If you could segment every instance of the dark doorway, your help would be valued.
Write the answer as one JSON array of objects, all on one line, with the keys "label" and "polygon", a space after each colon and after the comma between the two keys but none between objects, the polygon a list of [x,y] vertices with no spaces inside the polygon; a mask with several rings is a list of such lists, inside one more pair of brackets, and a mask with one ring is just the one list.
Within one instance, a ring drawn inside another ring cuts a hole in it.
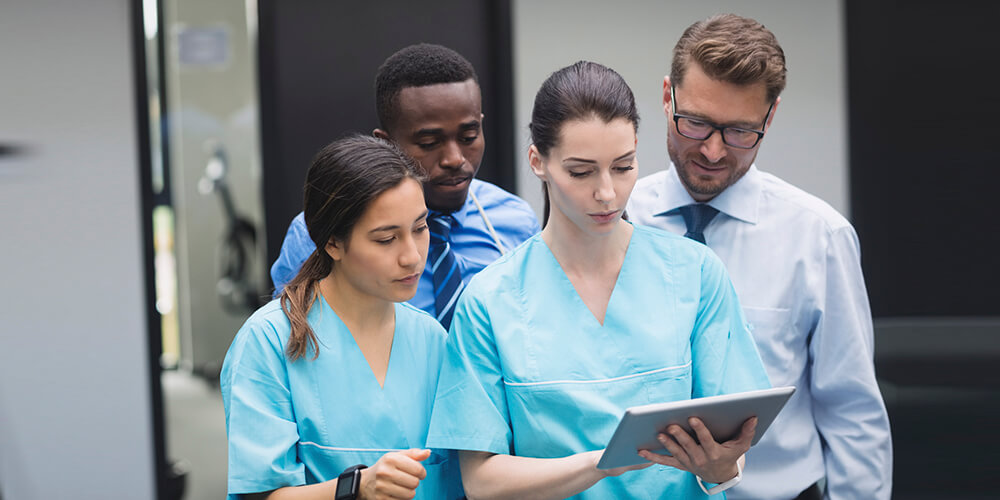
[{"label": "dark doorway", "polygon": [[269,263],[276,259],[290,220],[302,209],[302,185],[312,156],[329,141],[350,132],[370,133],[377,125],[374,101],[374,74],[383,60],[403,46],[420,42],[438,43],[458,51],[474,65],[481,82],[487,149],[478,177],[514,191],[513,101],[509,3],[503,0],[456,0],[417,2],[403,0],[355,1],[348,2],[259,0],[259,53],[264,201]]},{"label": "dark doorway", "polygon": [[995,193],[1000,176],[997,160],[1000,154],[1000,97],[990,76],[998,59],[995,20],[1000,14],[1000,4],[965,0],[943,3],[939,1],[877,2],[846,1],[850,116],[850,182],[853,219],[862,244],[863,265],[876,326],[876,370],[881,381],[894,436],[894,498],[985,498],[994,489],[987,481],[969,480],[994,476],[993,452],[1000,443],[995,424],[1000,418],[1000,379],[994,367],[1000,360],[1000,304],[997,216],[1000,212],[1000,197]]}]

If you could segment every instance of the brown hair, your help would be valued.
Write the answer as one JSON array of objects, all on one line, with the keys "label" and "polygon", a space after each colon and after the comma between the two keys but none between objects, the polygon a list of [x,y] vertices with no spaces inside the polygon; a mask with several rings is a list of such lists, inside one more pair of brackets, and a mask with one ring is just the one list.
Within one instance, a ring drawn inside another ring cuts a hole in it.
[{"label": "brown hair", "polygon": [[351,232],[372,201],[387,190],[397,186],[407,178],[422,182],[423,178],[415,163],[392,143],[372,136],[354,135],[332,142],[317,153],[307,173],[304,189],[304,218],[310,236],[317,249],[307,258],[297,275],[283,288],[279,301],[292,326],[285,354],[293,361],[306,355],[311,345],[314,353],[313,359],[319,355],[318,341],[308,322],[308,312],[319,297],[316,288],[317,282],[327,277],[334,269],[334,261],[326,251],[327,242],[336,241],[347,246]]},{"label": "brown hair", "polygon": [[697,63],[710,78],[738,85],[765,83],[768,101],[775,101],[785,87],[787,72],[784,53],[774,34],[757,21],[732,14],[720,14],[695,23],[687,28],[674,47],[670,78],[672,84],[680,86],[691,62]]},{"label": "brown hair", "polygon": [[[624,119],[633,125],[634,130],[638,131],[639,117],[632,91],[622,76],[610,68],[595,62],[580,61],[552,73],[542,84],[535,97],[529,128],[533,144],[542,156],[547,156],[552,148],[558,145],[562,126],[568,121],[598,118],[607,123],[619,118]],[[542,226],[546,225],[549,217],[550,207],[547,184],[543,182],[544,209]]]}]

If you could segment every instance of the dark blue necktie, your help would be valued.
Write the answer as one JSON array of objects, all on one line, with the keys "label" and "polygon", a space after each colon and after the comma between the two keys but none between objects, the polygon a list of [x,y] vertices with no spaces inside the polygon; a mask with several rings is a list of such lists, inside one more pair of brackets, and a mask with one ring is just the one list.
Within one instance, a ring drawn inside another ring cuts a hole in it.
[{"label": "dark blue necktie", "polygon": [[718,214],[718,210],[706,204],[700,203],[680,207],[679,209],[687,227],[687,231],[684,236],[699,242],[705,245],[706,241],[703,232],[711,220]]},{"label": "dark blue necktie", "polygon": [[456,259],[449,242],[450,231],[453,219],[449,214],[433,215],[429,218],[430,238],[428,262],[431,266],[435,299],[435,310],[437,320],[448,330],[457,299],[464,286],[461,275]]}]

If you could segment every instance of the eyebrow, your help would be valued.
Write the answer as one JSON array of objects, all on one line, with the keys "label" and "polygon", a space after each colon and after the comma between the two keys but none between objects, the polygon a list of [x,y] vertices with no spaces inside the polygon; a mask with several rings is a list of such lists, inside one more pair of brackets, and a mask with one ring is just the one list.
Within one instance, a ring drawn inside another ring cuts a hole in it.
[{"label": "eyebrow", "polygon": [[[380,232],[391,231],[397,230],[401,227],[398,225],[386,225],[384,226],[380,226],[370,230],[368,234]],[[428,215],[428,210],[424,210],[415,220],[414,218],[414,223],[426,218]]]},{"label": "eyebrow", "polygon": [[679,111],[675,114],[682,117],[688,117],[700,120],[721,127],[730,127],[751,130],[758,130],[758,126],[760,125],[760,121],[755,122],[749,121],[737,121],[724,123],[720,123],[697,113],[686,113]]},{"label": "eyebrow", "polygon": [[[575,157],[569,157],[562,161],[563,164],[572,162],[579,163],[593,164],[597,164],[597,161],[594,160]],[[631,151],[620,156],[614,159],[612,163],[633,157],[636,153],[636,150],[631,150]]]},{"label": "eyebrow", "polygon": [[[426,135],[440,135],[444,134],[444,129],[439,127],[440,128],[425,128],[417,130],[414,134],[415,136]],[[478,130],[480,127],[480,123],[477,119],[472,121],[463,123],[459,125],[459,130],[467,130],[474,129]]]}]

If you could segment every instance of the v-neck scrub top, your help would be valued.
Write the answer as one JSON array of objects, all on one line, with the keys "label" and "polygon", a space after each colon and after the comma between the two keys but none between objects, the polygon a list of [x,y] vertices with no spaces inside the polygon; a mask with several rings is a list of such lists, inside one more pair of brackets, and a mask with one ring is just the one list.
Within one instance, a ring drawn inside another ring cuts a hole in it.
[{"label": "v-neck scrub top", "polygon": [[[552,459],[604,448],[627,407],[767,388],[771,386],[742,314],[737,297],[721,262],[705,245],[654,228],[635,226],[602,326],[592,314],[539,234],[474,277],[458,301],[447,343],[448,353],[441,375],[428,438],[428,446]],[[693,474],[669,467],[658,465],[600,481],[575,499],[630,498],[704,498]]]},{"label": "v-neck scrub top", "polygon": [[[407,304],[395,304],[395,330],[384,384],[382,388],[349,330],[322,297],[312,305],[307,319],[319,342],[319,356],[314,360],[311,347],[305,357],[290,362],[285,354],[291,326],[277,299],[256,311],[239,330],[227,354],[220,377],[229,443],[228,491],[231,499],[238,494],[266,491],[281,487],[318,483],[336,478],[345,468],[357,464],[373,465],[386,452],[425,447],[425,440],[445,345],[446,332],[431,316]],[[422,462],[428,474],[417,489],[417,499],[457,498],[462,495],[455,452],[433,450],[431,457]]]}]

